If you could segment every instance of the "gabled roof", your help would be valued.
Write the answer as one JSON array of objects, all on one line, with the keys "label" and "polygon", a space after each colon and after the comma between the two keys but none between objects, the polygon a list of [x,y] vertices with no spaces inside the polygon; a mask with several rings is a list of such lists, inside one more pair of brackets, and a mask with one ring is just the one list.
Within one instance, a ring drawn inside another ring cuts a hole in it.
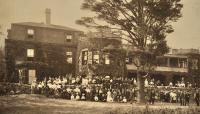
[{"label": "gabled roof", "polygon": [[68,27],[59,25],[47,24],[43,23],[29,22],[21,22],[19,23],[14,23],[12,24],[19,25],[23,25],[28,26],[39,27],[46,28],[57,29],[69,31],[78,32],[83,32],[79,30],[78,30]]}]

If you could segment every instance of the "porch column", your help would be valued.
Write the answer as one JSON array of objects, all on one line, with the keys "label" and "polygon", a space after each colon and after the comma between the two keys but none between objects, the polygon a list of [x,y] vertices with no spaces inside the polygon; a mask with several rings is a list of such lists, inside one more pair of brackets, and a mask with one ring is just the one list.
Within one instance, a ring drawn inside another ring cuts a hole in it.
[{"label": "porch column", "polygon": [[178,67],[180,68],[181,67],[179,57],[178,60]]},{"label": "porch column", "polygon": [[167,58],[167,66],[170,67],[170,58]]}]

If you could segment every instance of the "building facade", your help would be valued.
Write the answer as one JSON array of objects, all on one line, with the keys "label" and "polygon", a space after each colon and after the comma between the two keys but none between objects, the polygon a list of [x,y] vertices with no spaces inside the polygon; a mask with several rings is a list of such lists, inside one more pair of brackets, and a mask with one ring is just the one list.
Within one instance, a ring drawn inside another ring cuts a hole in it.
[{"label": "building facade", "polygon": [[71,28],[57,25],[50,24],[49,19],[47,23],[37,23],[31,22],[13,23],[10,30],[8,30],[8,37],[5,41],[5,49],[7,76],[7,81],[14,82],[26,83],[30,83],[35,80],[41,80],[49,76],[54,76],[70,74],[75,75],[77,71],[78,65],[77,57],[78,51],[78,40],[82,32]]},{"label": "building facade", "polygon": [[[187,82],[194,84],[196,83],[197,84],[199,83],[200,73],[200,54],[198,50],[190,49],[172,49],[172,53],[166,54],[162,56],[157,56],[156,59],[156,64],[154,67],[154,72],[153,70],[150,74],[150,77],[157,81],[161,82],[164,85],[169,85],[170,81],[171,82],[175,85],[178,81],[180,82],[184,77],[184,81]],[[132,77],[136,78],[136,72],[137,68],[136,67],[131,60],[133,59],[129,56],[128,59],[129,60],[126,65],[128,73],[127,77],[132,78]]]},{"label": "building facade", "polygon": [[85,42],[82,43],[85,44],[82,49],[81,52],[79,60],[80,61],[79,65],[80,67],[79,71],[81,75],[91,78],[95,76],[98,77],[102,77],[109,76],[113,78],[117,78],[119,77],[121,78],[124,74],[124,69],[125,61],[124,63],[125,54],[121,48],[121,40],[120,35],[116,35],[114,34],[109,30],[104,30],[99,32],[91,32],[86,35],[86,39]]},{"label": "building facade", "polygon": [[[131,79],[137,79],[136,75],[137,67],[133,64],[134,59],[134,55],[130,54],[129,53],[127,46],[124,49],[124,51],[120,51],[122,44],[120,36],[114,35],[109,33],[109,31],[103,31],[105,32],[91,33],[87,34],[87,40],[81,51],[81,55],[79,59],[79,65],[80,67],[79,72],[83,72],[83,74],[106,76],[111,76],[112,78]],[[157,56],[153,66],[152,65],[152,70],[148,70],[149,74],[149,78],[159,82],[164,85],[169,85],[169,83],[173,83],[174,85],[178,82],[183,81],[183,77],[185,82],[189,82],[193,84],[198,84],[200,81],[200,55],[199,50],[193,49],[172,49],[171,52],[162,56]],[[141,75],[145,75],[145,71],[141,71]]]}]

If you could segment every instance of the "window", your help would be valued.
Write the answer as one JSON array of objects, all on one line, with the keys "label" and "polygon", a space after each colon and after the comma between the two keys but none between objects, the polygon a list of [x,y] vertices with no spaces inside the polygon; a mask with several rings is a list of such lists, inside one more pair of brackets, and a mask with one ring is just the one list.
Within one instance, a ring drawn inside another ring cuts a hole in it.
[{"label": "window", "polygon": [[66,52],[67,57],[68,56],[72,56],[72,52]]},{"label": "window", "polygon": [[93,54],[93,63],[95,64],[99,64],[99,51],[94,51]]},{"label": "window", "polygon": [[171,58],[169,59],[170,61],[170,67],[178,67],[178,58]]},{"label": "window", "polygon": [[127,64],[132,64],[132,60],[133,58],[129,56],[125,58],[126,65]]},{"label": "window", "polygon": [[82,51],[82,65],[86,65],[88,61],[88,51]]},{"label": "window", "polygon": [[126,57],[125,62],[128,64],[130,62],[128,57],[127,59]]},{"label": "window", "polygon": [[93,52],[92,51],[88,51],[88,57],[87,55],[88,63],[88,64],[92,64],[93,62]]},{"label": "window", "polygon": [[66,35],[66,39],[65,37],[66,42],[71,42],[72,38],[72,35]]},{"label": "window", "polygon": [[73,56],[72,52],[66,52],[67,62],[68,63],[72,64],[72,54]]},{"label": "window", "polygon": [[156,58],[157,64],[158,66],[165,67],[167,66],[167,58],[163,57],[158,57]]},{"label": "window", "polygon": [[27,49],[27,57],[34,57],[34,49]]},{"label": "window", "polygon": [[22,84],[26,83],[26,79],[24,70],[22,69],[18,69],[19,81],[20,84]]},{"label": "window", "polygon": [[28,38],[33,38],[34,34],[34,30],[33,29],[29,29],[27,30]]},{"label": "window", "polygon": [[187,68],[187,59],[185,58],[179,58],[179,67],[182,68]]},{"label": "window", "polygon": [[110,62],[109,55],[105,55],[105,64],[110,64]]}]

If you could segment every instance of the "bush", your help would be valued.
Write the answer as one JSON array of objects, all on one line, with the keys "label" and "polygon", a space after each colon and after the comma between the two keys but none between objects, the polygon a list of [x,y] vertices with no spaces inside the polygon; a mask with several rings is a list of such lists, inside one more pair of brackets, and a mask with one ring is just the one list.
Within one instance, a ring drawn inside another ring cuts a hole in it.
[{"label": "bush", "polygon": [[0,95],[6,95],[21,94],[30,94],[31,92],[31,90],[30,85],[23,84],[13,83],[0,83]]}]

